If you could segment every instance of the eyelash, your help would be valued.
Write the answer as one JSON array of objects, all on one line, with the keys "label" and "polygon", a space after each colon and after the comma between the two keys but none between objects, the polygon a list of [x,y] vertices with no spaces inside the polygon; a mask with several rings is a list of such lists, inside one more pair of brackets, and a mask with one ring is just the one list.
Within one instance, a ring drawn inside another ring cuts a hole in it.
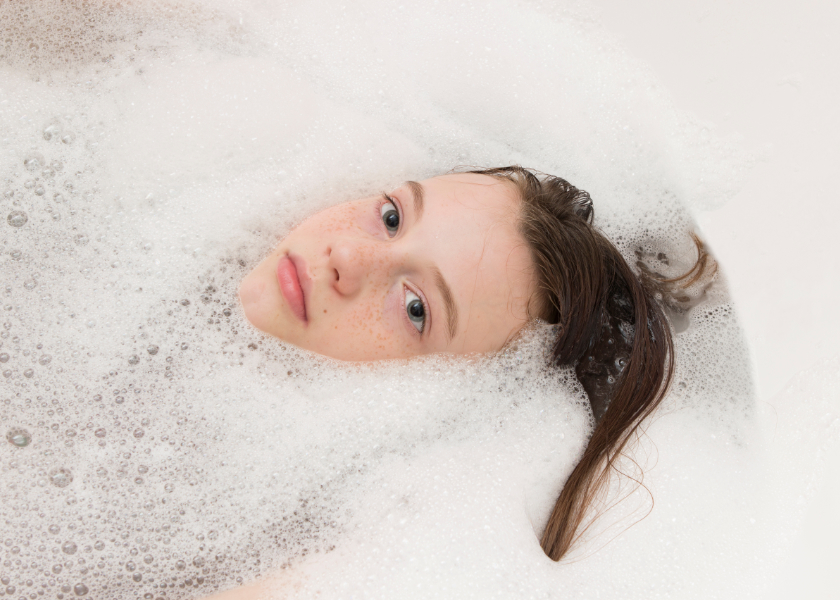
[{"label": "eyelash", "polygon": [[[423,294],[416,290],[403,284],[402,302],[401,302],[403,317],[406,321],[411,331],[422,337],[428,329],[431,317],[431,313],[428,303]],[[416,327],[412,324],[406,309],[406,292],[410,292],[418,297],[422,303],[426,318],[424,322],[422,331],[417,331]],[[384,192],[382,194],[383,202],[378,204],[379,221],[388,234],[387,228],[382,220],[381,213],[384,204],[390,204],[395,207],[400,220],[398,232],[402,229],[403,221],[403,214],[400,205],[396,199]]]}]

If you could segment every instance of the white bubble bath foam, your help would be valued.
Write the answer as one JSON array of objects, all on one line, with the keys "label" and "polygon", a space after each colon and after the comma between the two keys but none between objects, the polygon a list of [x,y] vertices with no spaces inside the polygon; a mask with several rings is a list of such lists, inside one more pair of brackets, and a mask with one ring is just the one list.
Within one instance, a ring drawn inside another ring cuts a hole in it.
[{"label": "white bubble bath foam", "polygon": [[267,598],[761,598],[814,485],[814,460],[839,428],[829,407],[838,392],[836,363],[796,382],[785,392],[791,411],[767,410],[755,397],[747,345],[726,288],[724,264],[687,311],[670,312],[676,343],[676,375],[668,397],[631,447],[589,533],[560,564],[546,558],[538,541],[554,501],[585,445],[593,423],[588,401],[571,371],[546,368],[551,327],[535,325],[496,356],[427,358],[362,365],[340,364],[299,351],[251,328],[237,303],[238,283],[296,223],[319,209],[463,166],[525,165],[566,178],[594,198],[596,223],[630,259],[675,276],[694,262],[693,212],[722,204],[735,193],[752,160],[737,138],[718,137],[676,108],[647,67],[633,60],[574,4],[545,6],[522,1],[448,3],[330,2],[6,2],[0,11],[0,598],[188,600],[271,577]]}]

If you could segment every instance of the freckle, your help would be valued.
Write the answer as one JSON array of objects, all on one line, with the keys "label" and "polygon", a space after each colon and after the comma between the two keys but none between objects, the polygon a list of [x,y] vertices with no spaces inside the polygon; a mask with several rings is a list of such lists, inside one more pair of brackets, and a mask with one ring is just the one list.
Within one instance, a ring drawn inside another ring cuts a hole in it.
[{"label": "freckle", "polygon": [[326,308],[325,310],[324,308],[323,313],[326,314],[327,312]]}]

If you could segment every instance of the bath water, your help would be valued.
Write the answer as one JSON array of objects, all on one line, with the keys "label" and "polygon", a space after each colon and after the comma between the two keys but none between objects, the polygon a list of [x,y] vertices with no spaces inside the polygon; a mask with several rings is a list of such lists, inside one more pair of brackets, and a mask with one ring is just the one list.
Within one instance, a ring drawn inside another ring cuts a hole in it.
[{"label": "bath water", "polygon": [[0,594],[13,598],[196,598],[269,576],[276,580],[269,597],[385,598],[759,597],[813,482],[812,461],[839,425],[824,403],[836,395],[837,381],[828,375],[805,378],[787,392],[800,407],[770,422],[752,389],[748,349],[726,290],[725,264],[711,282],[692,290],[694,308],[672,310],[677,355],[675,384],[655,419],[642,430],[584,540],[559,564],[546,559],[537,541],[564,480],[581,454],[592,426],[587,399],[570,371],[545,368],[552,328],[536,324],[497,356],[428,358],[352,366],[313,356],[256,332],[243,318],[236,298],[238,283],[296,223],[319,209],[463,166],[525,165],[565,177],[594,196],[596,223],[629,258],[669,276],[693,264],[692,212],[719,205],[736,191],[753,158],[737,138],[723,138],[675,107],[646,66],[631,59],[575,3],[497,2],[408,5],[387,3],[247,2],[55,3],[0,3],[0,322]]}]

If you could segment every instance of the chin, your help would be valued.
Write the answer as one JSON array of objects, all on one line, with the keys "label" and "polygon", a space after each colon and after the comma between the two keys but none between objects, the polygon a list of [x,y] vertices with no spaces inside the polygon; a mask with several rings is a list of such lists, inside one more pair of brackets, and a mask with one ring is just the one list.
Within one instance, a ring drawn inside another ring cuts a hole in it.
[{"label": "chin", "polygon": [[273,334],[270,321],[271,307],[270,291],[265,281],[261,281],[252,271],[241,283],[239,289],[239,298],[245,317],[253,326],[262,331]]}]

